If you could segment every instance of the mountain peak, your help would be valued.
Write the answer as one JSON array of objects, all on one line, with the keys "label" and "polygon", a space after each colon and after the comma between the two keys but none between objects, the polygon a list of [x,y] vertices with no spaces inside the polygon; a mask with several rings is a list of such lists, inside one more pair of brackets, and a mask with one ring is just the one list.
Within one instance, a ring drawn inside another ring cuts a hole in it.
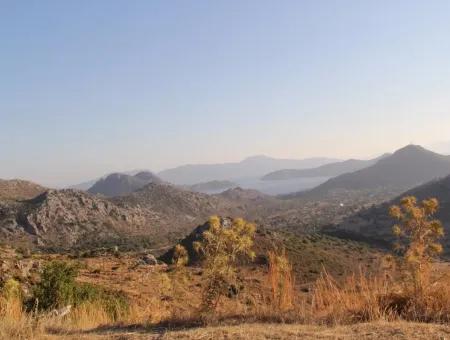
[{"label": "mountain peak", "polygon": [[432,152],[419,145],[411,144],[408,145],[394,152],[393,155],[404,154],[413,154],[422,153],[427,152],[425,153],[430,153]]}]

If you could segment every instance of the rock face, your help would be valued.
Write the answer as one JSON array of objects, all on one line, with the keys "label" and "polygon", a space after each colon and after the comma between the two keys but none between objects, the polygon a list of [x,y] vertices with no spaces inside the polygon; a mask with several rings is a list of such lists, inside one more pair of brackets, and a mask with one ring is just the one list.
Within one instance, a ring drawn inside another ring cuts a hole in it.
[{"label": "rock face", "polygon": [[6,238],[13,240],[19,237],[33,240],[35,244],[51,247],[68,247],[91,240],[105,238],[118,237],[123,231],[130,231],[143,225],[144,220],[136,211],[127,211],[116,206],[112,202],[92,196],[83,192],[69,189],[63,190],[50,190],[32,199],[13,206],[0,206],[0,234]]},{"label": "rock face", "polygon": [[156,176],[150,172],[144,171],[137,174],[133,176],[125,174],[117,173],[111,174],[106,177],[99,180],[88,190],[89,193],[94,194],[100,194],[105,196],[110,197],[125,195],[129,194],[141,188],[150,183],[161,183],[162,181]]}]

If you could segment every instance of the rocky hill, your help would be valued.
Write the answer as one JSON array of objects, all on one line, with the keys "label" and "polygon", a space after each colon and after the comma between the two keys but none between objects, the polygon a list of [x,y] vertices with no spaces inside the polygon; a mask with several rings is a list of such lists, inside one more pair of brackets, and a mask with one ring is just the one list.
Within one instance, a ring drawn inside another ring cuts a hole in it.
[{"label": "rocky hill", "polygon": [[185,190],[166,184],[152,183],[129,195],[116,197],[109,199],[72,189],[50,190],[30,200],[20,201],[0,201],[0,235],[2,240],[12,243],[22,243],[47,248],[81,248],[111,245],[123,245],[129,247],[137,245],[157,247],[179,238],[189,232],[197,225],[214,214],[222,214],[228,216],[247,216],[239,202],[233,202],[224,198]]},{"label": "rocky hill", "polygon": [[229,202],[216,197],[201,193],[197,193],[186,190],[167,184],[158,184],[152,183],[129,195],[120,197],[116,197],[111,200],[116,204],[126,209],[137,209],[155,212],[167,221],[167,226],[164,228],[171,228],[177,225],[183,225],[192,223],[196,224],[198,220],[203,220],[216,212],[231,211],[234,206]]},{"label": "rocky hill", "polygon": [[12,204],[4,204],[0,206],[0,233],[3,239],[13,242],[20,241],[47,248],[69,248],[102,240],[106,241],[111,239],[118,238],[125,234],[133,235],[145,226],[145,221],[139,211],[126,210],[118,207],[109,201],[83,192],[70,189],[63,190],[50,190],[30,200]]},{"label": "rocky hill", "polygon": [[110,197],[125,195],[129,194],[141,188],[150,183],[160,183],[162,182],[157,176],[150,172],[146,171],[144,172],[140,172],[135,175],[129,175],[120,173],[116,173],[108,175],[108,176],[97,181],[92,187],[88,189],[88,192],[94,194],[100,194],[105,196]]},{"label": "rocky hill", "polygon": [[0,200],[21,200],[30,199],[37,196],[43,192],[47,189],[37,184],[27,181],[15,179],[13,180],[4,180],[0,179]]},{"label": "rocky hill", "polygon": [[322,196],[334,191],[353,191],[374,190],[382,188],[386,188],[397,193],[397,194],[434,179],[443,177],[450,174],[450,157],[441,155],[427,150],[419,146],[413,145],[409,145],[397,151],[391,155],[380,160],[373,165],[355,172],[344,174],[331,179],[315,188],[307,192],[298,194],[298,196],[315,197]]}]

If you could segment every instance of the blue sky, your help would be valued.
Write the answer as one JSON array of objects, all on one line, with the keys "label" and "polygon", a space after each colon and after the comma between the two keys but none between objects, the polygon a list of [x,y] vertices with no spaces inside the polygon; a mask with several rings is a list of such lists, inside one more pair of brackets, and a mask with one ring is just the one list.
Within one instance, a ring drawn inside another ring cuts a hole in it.
[{"label": "blue sky", "polygon": [[0,1],[0,178],[20,177],[55,186],[78,182],[107,172],[143,168],[156,170],[185,163],[233,161],[255,154],[300,158],[313,156],[348,157],[368,157],[395,149],[411,142],[426,145],[441,145],[450,138],[450,1],[241,1],[44,1]]}]

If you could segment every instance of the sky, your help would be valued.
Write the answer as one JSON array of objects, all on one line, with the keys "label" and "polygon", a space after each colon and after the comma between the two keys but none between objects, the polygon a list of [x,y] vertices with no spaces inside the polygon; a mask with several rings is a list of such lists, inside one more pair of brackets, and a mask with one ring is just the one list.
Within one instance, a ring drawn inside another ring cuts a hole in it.
[{"label": "sky", "polygon": [[224,0],[66,1],[0,0],[0,178],[23,178],[51,186],[73,184],[114,171],[137,169],[158,170],[187,163],[207,163],[235,161],[257,154],[286,158],[301,158],[317,156],[343,158],[367,158],[391,151],[410,143],[433,146],[443,152],[450,149],[450,1],[404,1],[318,0],[306,1]]}]

